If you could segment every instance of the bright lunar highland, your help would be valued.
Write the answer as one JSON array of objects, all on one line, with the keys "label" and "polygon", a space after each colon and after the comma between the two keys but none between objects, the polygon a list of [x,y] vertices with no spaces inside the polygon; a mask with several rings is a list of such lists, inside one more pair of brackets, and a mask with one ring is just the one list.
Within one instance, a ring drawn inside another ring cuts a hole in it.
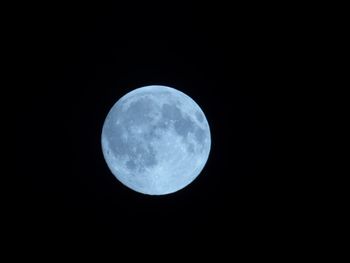
[{"label": "bright lunar highland", "polygon": [[208,160],[211,144],[211,137],[208,122],[201,108],[187,95],[173,88],[157,85],[153,85],[136,89],[128,93],[118,100],[108,113],[103,126],[101,139],[103,155],[109,168],[115,177],[126,186],[138,192],[151,195],[162,195],[175,192],[187,186],[199,175]]}]

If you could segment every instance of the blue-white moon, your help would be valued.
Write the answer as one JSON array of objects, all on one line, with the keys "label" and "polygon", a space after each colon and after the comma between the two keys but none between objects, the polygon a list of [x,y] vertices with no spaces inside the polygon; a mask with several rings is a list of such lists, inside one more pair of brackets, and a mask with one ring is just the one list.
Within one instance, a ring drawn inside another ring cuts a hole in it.
[{"label": "blue-white moon", "polygon": [[206,118],[200,107],[187,95],[173,88],[157,85],[153,85],[136,89],[128,93],[118,100],[108,113],[103,126],[101,139],[103,155],[109,168],[116,178],[126,186],[140,193],[152,195],[162,195],[175,192],[187,186],[200,174],[208,159],[211,143],[210,129]]}]

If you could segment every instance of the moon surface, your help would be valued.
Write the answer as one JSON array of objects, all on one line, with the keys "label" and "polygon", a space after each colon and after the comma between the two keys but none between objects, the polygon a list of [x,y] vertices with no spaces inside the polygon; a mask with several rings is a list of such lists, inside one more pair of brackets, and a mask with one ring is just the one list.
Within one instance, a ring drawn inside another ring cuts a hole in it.
[{"label": "moon surface", "polygon": [[101,139],[103,155],[109,168],[115,177],[126,186],[140,193],[152,195],[162,195],[175,192],[187,186],[200,174],[206,163],[210,152],[211,142],[210,129],[206,118],[200,107],[187,95],[173,88],[157,85],[140,87],[128,93],[118,100],[108,113],[103,126]]}]

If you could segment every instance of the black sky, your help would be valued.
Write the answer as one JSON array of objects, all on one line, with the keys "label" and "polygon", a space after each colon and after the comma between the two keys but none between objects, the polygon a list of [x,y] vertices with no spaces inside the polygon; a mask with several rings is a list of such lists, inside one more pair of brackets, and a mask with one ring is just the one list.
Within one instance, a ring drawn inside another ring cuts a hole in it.
[{"label": "black sky", "polygon": [[[18,114],[16,126],[17,143],[16,168],[26,190],[21,200],[27,238],[82,240],[94,239],[131,240],[227,237],[234,239],[263,238],[278,230],[283,202],[279,195],[284,187],[276,173],[274,138],[276,132],[275,101],[278,97],[274,88],[280,83],[280,62],[283,58],[281,33],[284,29],[277,17],[261,10],[266,7],[218,6],[186,4],[131,3],[127,5],[101,6],[55,6],[37,7],[23,24],[23,67],[30,71],[25,78],[27,85],[18,90]],[[103,159],[100,143],[101,128],[106,115],[115,101],[132,89],[151,84],[167,85],[183,91],[195,100],[206,114],[212,132],[212,147],[208,162],[198,179],[184,189],[174,194],[156,197],[139,194],[130,190],[117,181],[108,169]]]}]

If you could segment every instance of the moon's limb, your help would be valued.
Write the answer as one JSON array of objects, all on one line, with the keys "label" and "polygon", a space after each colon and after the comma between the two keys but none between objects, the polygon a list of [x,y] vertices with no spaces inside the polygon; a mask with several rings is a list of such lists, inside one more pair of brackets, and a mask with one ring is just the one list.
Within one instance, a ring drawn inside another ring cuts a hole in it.
[{"label": "moon's limb", "polygon": [[102,132],[102,145],[103,153],[109,168],[119,181],[134,190],[145,194],[158,195],[175,192],[185,187],[195,179],[203,168],[208,158],[211,142],[209,126],[204,114],[198,105],[189,97],[183,93],[172,88],[161,86],[148,86],[131,91],[120,99],[112,108],[106,118]]}]

